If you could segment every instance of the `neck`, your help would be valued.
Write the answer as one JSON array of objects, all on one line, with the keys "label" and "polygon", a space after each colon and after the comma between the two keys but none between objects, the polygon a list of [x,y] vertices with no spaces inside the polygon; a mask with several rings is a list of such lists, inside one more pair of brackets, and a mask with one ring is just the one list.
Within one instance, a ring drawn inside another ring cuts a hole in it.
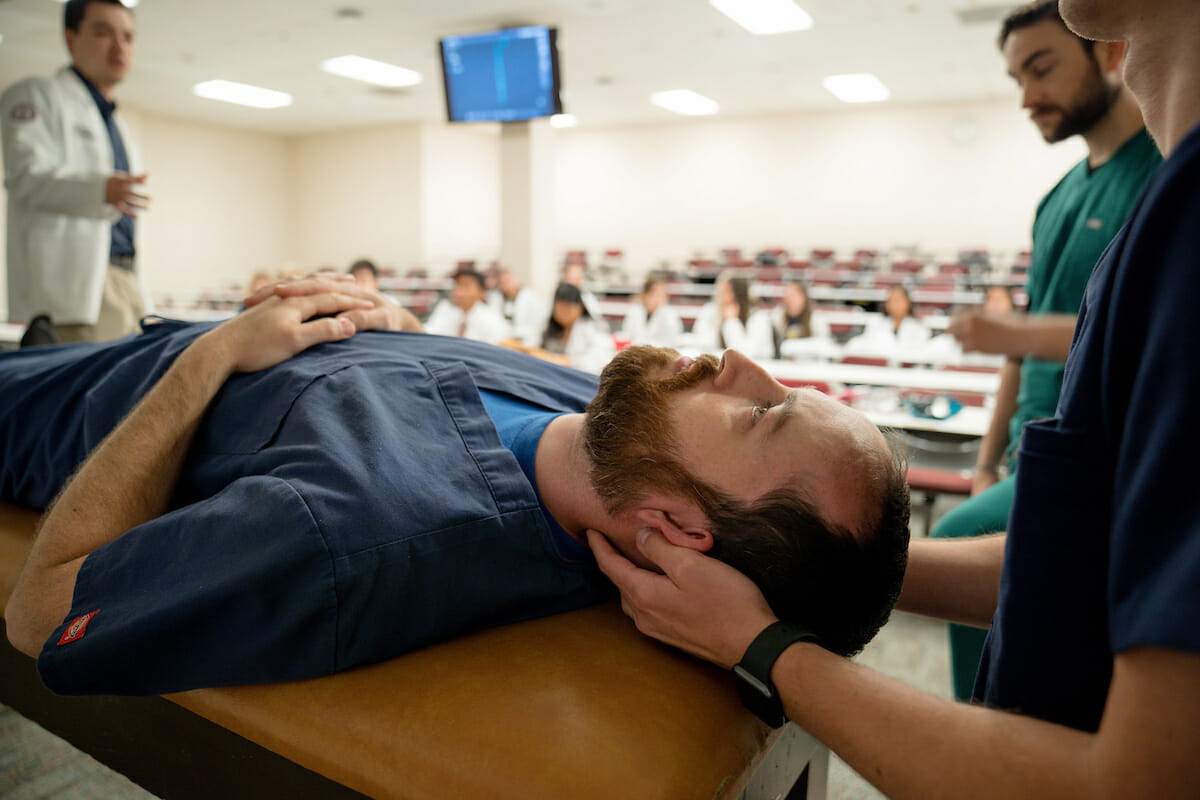
[{"label": "neck", "polygon": [[1118,150],[1144,127],[1142,115],[1135,99],[1128,88],[1122,87],[1116,100],[1106,114],[1090,129],[1082,135],[1087,145],[1089,166],[1093,168],[1099,167],[1113,157]]},{"label": "neck", "polygon": [[1194,45],[1200,35],[1200,20],[1187,3],[1177,5],[1164,13],[1140,21],[1143,27],[1130,33],[1124,78],[1144,112],[1147,127],[1164,155],[1168,157],[1188,132],[1200,122],[1200,50]]},{"label": "neck", "polygon": [[631,543],[636,531],[636,524],[631,520],[623,520],[608,514],[591,484],[589,473],[589,462],[583,444],[584,413],[560,415],[548,425],[539,441],[535,461],[535,471],[538,489],[549,512],[568,534],[586,546],[587,542],[585,531],[589,528],[600,531],[616,543],[627,538]]},{"label": "neck", "polygon": [[115,83],[104,82],[96,79],[95,77],[86,73],[76,65],[73,64],[74,69],[96,88],[99,93],[108,101],[112,102],[116,85]]}]

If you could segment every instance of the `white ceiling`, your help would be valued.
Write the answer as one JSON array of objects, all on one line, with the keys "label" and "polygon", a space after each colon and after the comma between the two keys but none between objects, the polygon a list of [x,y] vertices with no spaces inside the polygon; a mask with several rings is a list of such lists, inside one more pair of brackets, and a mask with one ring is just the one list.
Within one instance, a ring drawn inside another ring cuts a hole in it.
[{"label": "white ceiling", "polygon": [[[680,119],[649,104],[648,95],[661,89],[690,88],[718,101],[726,118],[847,107],[823,90],[820,79],[832,73],[874,72],[891,90],[890,104],[908,105],[1017,98],[994,42],[1000,14],[1014,4],[996,0],[799,0],[816,22],[812,30],[761,37],[750,34],[700,0],[221,0],[143,0],[136,10],[138,47],[131,75],[118,91],[118,99],[132,107],[172,117],[291,134],[412,121],[441,121],[446,115],[437,45],[439,37],[526,23],[558,26],[564,106],[583,126],[636,124]],[[27,75],[50,72],[67,62],[61,34],[62,5],[54,0],[0,0],[0,86]],[[355,54],[415,69],[425,78],[417,87],[384,91],[319,70],[324,58]],[[247,109],[192,96],[193,84],[216,77],[288,92],[296,98],[293,106],[276,110]],[[349,6],[362,12],[359,21],[339,21],[338,10]],[[964,24],[962,15],[982,21]]]}]

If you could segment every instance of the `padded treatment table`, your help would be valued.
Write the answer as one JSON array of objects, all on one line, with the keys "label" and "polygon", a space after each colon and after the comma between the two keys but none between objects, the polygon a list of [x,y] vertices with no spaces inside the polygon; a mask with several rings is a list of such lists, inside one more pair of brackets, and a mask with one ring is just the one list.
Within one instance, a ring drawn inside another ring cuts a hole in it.
[{"label": "padded treatment table", "polygon": [[[369,797],[427,800],[442,798],[702,799],[753,798],[824,798],[829,751],[793,724],[772,732],[741,706],[728,673],[640,636],[614,603],[471,634],[382,663],[314,680],[139,698],[55,696],[42,686],[33,660],[14,650],[5,638],[0,656],[0,700],[161,797]],[[37,514],[0,503],[0,607],[6,601],[33,537]]]}]

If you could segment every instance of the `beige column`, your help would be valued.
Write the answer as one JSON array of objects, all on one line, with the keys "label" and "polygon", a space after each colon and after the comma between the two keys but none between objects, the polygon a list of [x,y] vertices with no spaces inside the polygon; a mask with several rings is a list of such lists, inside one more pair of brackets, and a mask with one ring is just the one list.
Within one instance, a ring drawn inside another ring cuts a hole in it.
[{"label": "beige column", "polygon": [[558,280],[559,268],[558,259],[554,251],[553,162],[553,132],[546,119],[502,123],[500,162],[500,264],[512,268],[525,284],[547,300],[551,297]]}]

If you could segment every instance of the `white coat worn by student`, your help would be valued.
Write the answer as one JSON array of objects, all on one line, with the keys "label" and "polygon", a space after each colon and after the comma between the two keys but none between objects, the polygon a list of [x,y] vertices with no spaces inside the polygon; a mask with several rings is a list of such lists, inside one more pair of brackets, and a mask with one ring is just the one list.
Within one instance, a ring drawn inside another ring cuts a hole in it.
[{"label": "white coat worn by student", "polygon": [[[107,180],[114,172],[113,154],[104,122],[83,81],[68,67],[51,76],[34,76],[11,86],[0,98],[0,117],[3,134],[4,179],[7,192],[7,268],[9,319],[23,321],[45,312],[58,324],[94,324],[98,316],[109,258],[112,225],[120,218],[120,211],[105,201]],[[133,174],[141,172],[141,157],[122,119],[116,118]],[[143,279],[138,279],[147,308],[151,307]]]}]

